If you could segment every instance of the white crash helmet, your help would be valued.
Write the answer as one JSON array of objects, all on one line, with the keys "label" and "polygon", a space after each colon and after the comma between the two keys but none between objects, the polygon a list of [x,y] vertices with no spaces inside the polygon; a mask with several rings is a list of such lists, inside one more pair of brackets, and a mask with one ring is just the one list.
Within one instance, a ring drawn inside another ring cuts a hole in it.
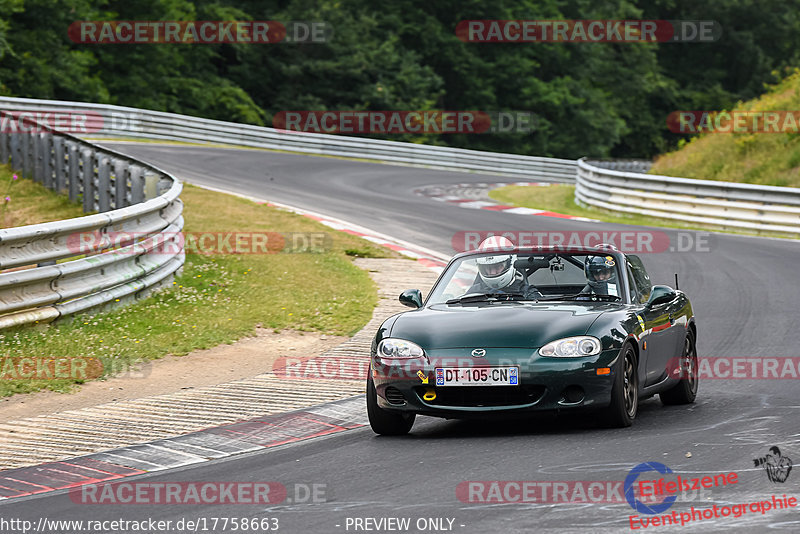
[{"label": "white crash helmet", "polygon": [[502,236],[492,236],[483,241],[477,250],[484,251],[495,250],[500,253],[494,255],[480,256],[476,261],[480,277],[486,285],[493,289],[501,289],[507,287],[514,281],[515,275],[514,263],[516,260],[516,254],[502,254],[501,252],[505,250],[511,250],[515,247],[510,240]]}]

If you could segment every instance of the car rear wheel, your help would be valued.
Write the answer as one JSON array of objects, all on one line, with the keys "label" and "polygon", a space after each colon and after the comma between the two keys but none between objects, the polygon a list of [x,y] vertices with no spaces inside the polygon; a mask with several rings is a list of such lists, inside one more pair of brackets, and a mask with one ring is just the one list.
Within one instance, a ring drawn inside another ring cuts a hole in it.
[{"label": "car rear wheel", "polygon": [[694,336],[691,330],[687,332],[682,354],[680,358],[680,382],[672,388],[659,394],[662,403],[666,405],[672,405],[689,404],[693,403],[696,397],[699,383],[698,376],[698,364]]},{"label": "car rear wheel", "polygon": [[383,409],[378,405],[376,388],[370,376],[367,381],[367,410],[369,422],[372,429],[378,435],[396,436],[408,434],[414,423],[416,414],[412,413],[407,414],[401,413],[396,413]]},{"label": "car rear wheel", "polygon": [[630,344],[626,343],[621,350],[621,355],[615,370],[615,377],[611,395],[611,402],[605,413],[605,423],[612,428],[630,427],[638,412],[638,372],[635,352]]}]

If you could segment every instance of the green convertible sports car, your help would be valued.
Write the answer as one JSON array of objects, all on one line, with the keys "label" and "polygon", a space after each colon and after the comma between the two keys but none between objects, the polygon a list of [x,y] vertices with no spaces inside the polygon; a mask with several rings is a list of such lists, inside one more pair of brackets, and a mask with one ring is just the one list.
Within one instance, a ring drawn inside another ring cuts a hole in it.
[{"label": "green convertible sports car", "polygon": [[451,259],[424,302],[419,290],[406,290],[399,300],[414,309],[391,317],[381,325],[372,343],[370,372],[367,381],[367,409],[372,430],[381,435],[401,435],[409,432],[417,414],[447,418],[487,417],[541,411],[599,410],[608,426],[629,427],[637,414],[638,400],[658,393],[664,404],[693,403],[698,388],[695,318],[687,295],[664,285],[653,286],[639,257],[625,254],[608,245],[582,249],[516,248],[512,246],[461,253]]}]

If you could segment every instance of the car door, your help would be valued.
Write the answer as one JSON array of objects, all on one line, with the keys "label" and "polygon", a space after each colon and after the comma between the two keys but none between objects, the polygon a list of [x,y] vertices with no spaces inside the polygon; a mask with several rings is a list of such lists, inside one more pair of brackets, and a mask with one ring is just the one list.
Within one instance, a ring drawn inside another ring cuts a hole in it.
[{"label": "car door", "polygon": [[627,266],[630,272],[629,277],[633,279],[633,283],[636,287],[636,303],[642,306],[639,311],[638,315],[644,331],[640,338],[640,345],[645,362],[645,374],[643,385],[648,386],[663,380],[667,372],[667,368],[674,353],[674,335],[673,324],[670,319],[673,303],[664,303],[649,307],[645,306],[650,297],[652,289],[652,283],[640,258],[634,255],[629,255]]},{"label": "car door", "polygon": [[674,370],[676,365],[679,363],[679,359],[683,352],[686,337],[688,330],[688,326],[691,315],[691,308],[685,295],[679,293],[669,309],[669,315],[671,319],[672,326],[670,330],[672,335],[672,351],[670,364],[670,368]]},{"label": "car door", "polygon": [[646,377],[646,385],[657,383],[665,377],[671,364],[670,360],[675,356],[675,334],[676,330],[671,315],[674,303],[670,301],[645,308],[641,314],[645,324],[647,348]]}]

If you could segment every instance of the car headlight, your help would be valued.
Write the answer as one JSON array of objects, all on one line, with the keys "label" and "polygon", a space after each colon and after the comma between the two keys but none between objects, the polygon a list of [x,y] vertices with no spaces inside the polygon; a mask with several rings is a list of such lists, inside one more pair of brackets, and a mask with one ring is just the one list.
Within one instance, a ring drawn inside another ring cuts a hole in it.
[{"label": "car headlight", "polygon": [[557,340],[547,344],[539,349],[539,355],[549,357],[581,357],[599,354],[601,350],[601,344],[599,339],[591,336],[576,336]]},{"label": "car headlight", "polygon": [[378,357],[386,358],[399,359],[418,358],[423,356],[424,352],[422,348],[416,344],[406,340],[394,338],[387,338],[378,343],[377,351]]}]

